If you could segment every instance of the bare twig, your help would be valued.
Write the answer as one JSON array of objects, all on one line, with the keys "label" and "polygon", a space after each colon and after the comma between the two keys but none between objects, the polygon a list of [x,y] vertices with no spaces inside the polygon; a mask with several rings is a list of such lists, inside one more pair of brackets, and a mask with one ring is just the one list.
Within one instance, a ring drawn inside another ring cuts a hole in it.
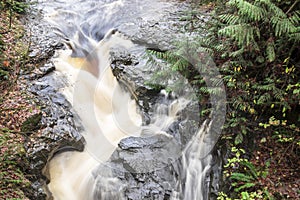
[{"label": "bare twig", "polygon": [[295,7],[297,3],[299,3],[300,0],[296,0],[298,1],[295,1],[292,5],[287,11],[285,14],[287,14]]}]

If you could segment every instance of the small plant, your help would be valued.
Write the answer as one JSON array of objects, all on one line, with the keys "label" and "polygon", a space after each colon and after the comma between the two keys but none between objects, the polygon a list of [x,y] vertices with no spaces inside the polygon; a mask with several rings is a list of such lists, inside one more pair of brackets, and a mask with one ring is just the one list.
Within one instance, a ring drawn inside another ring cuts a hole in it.
[{"label": "small plant", "polygon": [[[229,179],[236,195],[241,199],[246,200],[269,199],[273,199],[269,193],[266,188],[261,189],[260,180],[266,178],[268,174],[268,169],[271,163],[267,162],[265,168],[259,171],[245,156],[245,150],[233,147],[231,149],[231,157],[227,159],[227,163],[224,167],[224,174],[227,179]],[[218,200],[232,200],[224,192],[220,192],[219,195]]]},{"label": "small plant", "polygon": [[26,1],[20,0],[4,0],[6,1],[1,1],[0,4],[0,10],[8,10],[15,13],[21,14],[25,13],[25,12],[29,5]]},{"label": "small plant", "polygon": [[0,163],[0,186],[1,196],[7,199],[12,199],[17,196],[26,198],[25,196],[20,188],[24,188],[30,185],[29,181],[26,179],[22,171],[21,166],[24,165],[25,151],[21,141],[20,136],[16,135],[7,129],[0,129],[0,152],[1,156]]}]

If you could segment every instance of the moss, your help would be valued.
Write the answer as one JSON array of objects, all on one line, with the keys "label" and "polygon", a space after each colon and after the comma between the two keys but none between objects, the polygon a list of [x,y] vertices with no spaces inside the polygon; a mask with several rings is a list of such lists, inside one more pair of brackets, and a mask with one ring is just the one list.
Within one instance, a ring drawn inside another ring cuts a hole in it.
[{"label": "moss", "polygon": [[42,116],[42,114],[40,113],[36,113],[38,114],[35,114],[26,119],[26,120],[21,126],[21,131],[25,133],[29,133],[36,130],[40,128],[40,126],[39,126]]}]

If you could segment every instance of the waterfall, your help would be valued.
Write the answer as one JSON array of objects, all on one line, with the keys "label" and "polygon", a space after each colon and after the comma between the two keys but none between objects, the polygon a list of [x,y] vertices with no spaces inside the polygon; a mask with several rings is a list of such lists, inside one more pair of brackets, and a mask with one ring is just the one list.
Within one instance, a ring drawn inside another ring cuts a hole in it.
[{"label": "waterfall", "polygon": [[[92,172],[99,164],[107,160],[116,148],[120,140],[130,135],[137,136],[140,134],[141,124],[141,117],[138,112],[135,102],[131,99],[129,95],[121,89],[109,66],[109,49],[112,45],[121,44],[125,46],[131,45],[129,41],[124,40],[111,30],[105,36],[95,47],[91,53],[85,58],[71,58],[71,51],[63,51],[60,56],[55,61],[56,69],[65,75],[68,79],[69,83],[68,87],[63,88],[62,92],[72,104],[74,109],[80,117],[83,126],[85,130],[82,134],[85,140],[86,144],[85,148],[83,152],[67,152],[57,155],[50,161],[49,165],[50,183],[47,185],[54,199],[95,199],[93,193],[93,188],[94,182]],[[97,71],[100,73],[93,73]]]},{"label": "waterfall", "polygon": [[[118,10],[124,6],[126,1],[100,1],[99,6],[92,2],[89,6],[91,10],[85,14],[81,14],[71,11],[56,11],[48,16],[48,20],[53,24],[57,32],[63,39],[67,49],[60,50],[54,61],[57,71],[65,77],[67,86],[58,91],[63,94],[72,105],[81,122],[84,129],[81,133],[85,141],[85,147],[83,152],[69,151],[55,155],[48,164],[49,177],[50,181],[47,186],[49,193],[48,199],[61,200],[119,200],[126,199],[124,195],[124,184],[114,177],[109,167],[103,167],[116,149],[120,141],[131,136],[136,137],[147,137],[153,135],[166,135],[171,141],[172,136],[166,133],[171,124],[178,119],[178,115],[192,100],[183,96],[171,99],[167,104],[156,104],[149,124],[144,125],[141,111],[132,95],[121,87],[113,73],[110,64],[110,50],[118,46],[127,49],[133,48],[137,45],[113,28],[118,20],[115,16]],[[208,185],[205,181],[207,175],[210,171],[212,158],[210,151],[217,138],[210,137],[213,120],[209,122],[206,121],[186,146],[178,157],[182,156],[181,161],[180,180],[178,180],[178,190],[174,189],[172,199],[195,200],[207,200]],[[97,8],[103,12],[100,17]],[[83,21],[83,16],[89,17]],[[101,21],[95,19],[99,16]],[[92,22],[95,20],[100,24]]]},{"label": "waterfall", "polygon": [[147,132],[153,134],[165,134],[163,130],[170,126],[177,117],[178,112],[182,110],[188,103],[189,101],[183,98],[179,98],[173,101],[169,106],[161,105],[157,107],[155,116],[150,124],[146,126],[142,126],[142,120],[135,102],[128,93],[122,89],[113,75],[109,63],[109,50],[112,46],[121,45],[129,48],[133,44],[118,33],[111,29],[105,36],[95,47],[92,52],[85,58],[71,58],[72,51],[62,51],[60,56],[55,61],[56,69],[65,75],[69,81],[68,87],[62,88],[62,92],[72,104],[74,109],[81,119],[84,130],[82,134],[86,142],[84,152],[65,152],[57,155],[50,161],[49,166],[50,181],[48,188],[53,198],[57,200],[72,199],[76,200],[89,199],[122,199],[122,193],[118,193],[117,197],[112,197],[111,191],[119,191],[121,187],[117,180],[109,176],[109,170],[105,172],[104,176],[101,180],[103,185],[107,187],[107,197],[103,197],[105,189],[102,188],[100,193],[96,183],[100,183],[93,175],[93,170],[95,170],[108,159],[116,148],[119,142],[124,138],[131,136],[140,136],[141,133]]},{"label": "waterfall", "polygon": [[179,191],[174,191],[172,200],[205,200],[209,199],[208,194],[209,182],[206,182],[211,168],[212,155],[205,152],[209,147],[209,145],[205,145],[205,137],[210,134],[210,130],[212,122],[205,121],[202,125],[198,132],[190,141],[186,146],[183,152],[182,158],[181,169],[182,167],[181,174],[181,179],[178,180],[179,187]]}]

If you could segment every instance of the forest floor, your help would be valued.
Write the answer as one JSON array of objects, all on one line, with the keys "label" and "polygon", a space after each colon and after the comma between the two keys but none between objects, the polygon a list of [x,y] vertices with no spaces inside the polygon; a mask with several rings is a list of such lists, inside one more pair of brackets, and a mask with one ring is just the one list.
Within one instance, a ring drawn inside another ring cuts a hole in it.
[{"label": "forest floor", "polygon": [[253,153],[252,157],[250,161],[259,169],[263,169],[266,173],[266,176],[258,178],[257,183],[257,187],[261,188],[266,188],[268,192],[272,195],[274,199],[300,199],[300,161],[299,157],[300,151],[299,145],[294,142],[289,142],[281,140],[278,138],[274,138],[274,134],[267,132],[256,137],[255,141],[257,148]]},{"label": "forest floor", "polygon": [[28,44],[22,39],[25,32],[22,24],[19,19],[20,15],[16,13],[12,13],[5,9],[1,9],[0,20],[1,33],[0,38],[0,193],[1,199],[18,199],[27,200],[26,191],[29,191],[31,187],[30,177],[26,171],[28,171],[29,162],[26,156],[26,152],[24,146],[24,141],[27,136],[26,133],[22,132],[22,124],[31,116],[39,112],[38,106],[33,102],[31,96],[22,87],[20,76],[20,71],[26,66],[27,58]]}]

